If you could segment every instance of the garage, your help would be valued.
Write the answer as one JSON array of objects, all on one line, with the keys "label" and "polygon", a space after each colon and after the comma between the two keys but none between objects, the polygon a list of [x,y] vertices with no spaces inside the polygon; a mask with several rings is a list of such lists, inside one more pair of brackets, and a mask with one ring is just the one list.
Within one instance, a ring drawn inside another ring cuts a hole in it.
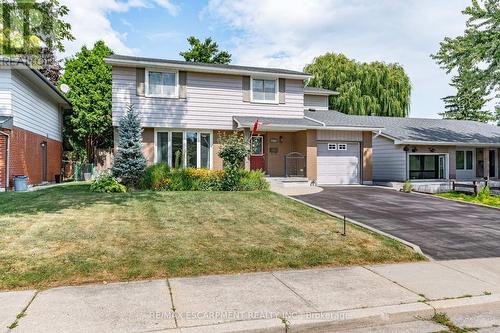
[{"label": "garage", "polygon": [[330,185],[353,184],[360,184],[360,146],[359,142],[322,142],[317,144],[317,181],[318,185]]}]

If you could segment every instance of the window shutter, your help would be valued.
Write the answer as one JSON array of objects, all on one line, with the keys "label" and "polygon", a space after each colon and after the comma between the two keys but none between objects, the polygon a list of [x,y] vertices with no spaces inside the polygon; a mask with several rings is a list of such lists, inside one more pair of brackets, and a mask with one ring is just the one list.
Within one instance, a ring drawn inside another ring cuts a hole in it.
[{"label": "window shutter", "polygon": [[186,92],[187,88],[186,86],[187,82],[187,72],[185,71],[179,71],[179,98],[184,99],[186,98],[187,94]]},{"label": "window shutter", "polygon": [[281,104],[285,104],[285,97],[286,83],[286,79],[282,78],[280,78],[279,81],[279,103]]},{"label": "window shutter", "polygon": [[242,79],[242,86],[243,98],[243,102],[250,102],[250,79],[252,79],[248,76],[243,76]]},{"label": "window shutter", "polygon": [[139,96],[145,96],[145,68],[136,68],[136,94]]}]

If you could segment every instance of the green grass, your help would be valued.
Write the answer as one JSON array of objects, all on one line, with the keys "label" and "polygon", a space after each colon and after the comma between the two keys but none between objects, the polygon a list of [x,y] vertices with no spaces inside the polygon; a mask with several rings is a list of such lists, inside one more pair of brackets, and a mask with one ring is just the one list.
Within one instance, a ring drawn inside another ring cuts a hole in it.
[{"label": "green grass", "polygon": [[278,269],[424,260],[423,258],[397,242],[350,225],[346,237],[342,236],[340,221],[287,198],[270,192],[140,192],[117,194],[91,193],[88,184],[75,183],[27,193],[5,193],[0,195],[0,289],[38,288],[91,282],[129,280]]},{"label": "green grass", "polygon": [[474,194],[469,194],[457,192],[449,192],[447,193],[436,194],[438,196],[459,201],[463,201],[482,204],[494,207],[500,207],[500,196],[494,196],[492,195],[489,197],[482,198],[478,196],[472,195]]}]

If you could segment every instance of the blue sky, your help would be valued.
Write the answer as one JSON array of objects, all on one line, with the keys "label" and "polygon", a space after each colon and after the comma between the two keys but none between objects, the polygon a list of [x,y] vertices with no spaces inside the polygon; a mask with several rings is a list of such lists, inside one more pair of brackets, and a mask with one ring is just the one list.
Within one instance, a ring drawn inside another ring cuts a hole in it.
[{"label": "blue sky", "polygon": [[233,54],[233,64],[280,67],[300,70],[317,56],[327,52],[343,53],[359,61],[380,61],[401,63],[409,75],[413,85],[411,117],[438,117],[444,106],[440,98],[454,92],[448,85],[449,78],[428,55],[437,51],[440,41],[446,36],[455,36],[463,32],[466,18],[460,13],[471,0],[269,0],[217,0],[195,1],[161,0],[62,0],[70,9],[68,20],[72,25],[76,40],[67,44],[64,56],[71,56],[84,44],[89,45],[101,38],[117,53],[172,59],[181,59],[179,52],[188,49],[186,38],[192,35],[200,38],[211,37],[217,41],[221,48]]}]

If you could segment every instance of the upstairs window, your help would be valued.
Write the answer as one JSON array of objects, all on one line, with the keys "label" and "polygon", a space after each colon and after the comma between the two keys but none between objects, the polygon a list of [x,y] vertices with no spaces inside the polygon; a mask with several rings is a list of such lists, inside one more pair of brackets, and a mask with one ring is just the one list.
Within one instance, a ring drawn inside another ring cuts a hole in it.
[{"label": "upstairs window", "polygon": [[252,101],[258,102],[273,103],[278,103],[278,81],[274,79],[270,80],[266,79],[252,79]]},{"label": "upstairs window", "polygon": [[156,97],[162,97],[173,98],[177,97],[177,73],[172,71],[173,72],[157,71],[146,71],[146,89],[147,96]]}]

